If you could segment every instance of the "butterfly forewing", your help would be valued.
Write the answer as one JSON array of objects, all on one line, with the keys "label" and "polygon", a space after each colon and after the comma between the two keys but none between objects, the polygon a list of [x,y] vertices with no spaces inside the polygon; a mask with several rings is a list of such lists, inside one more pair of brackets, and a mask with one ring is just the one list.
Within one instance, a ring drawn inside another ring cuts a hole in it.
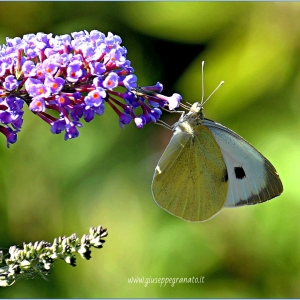
[{"label": "butterfly forewing", "polygon": [[212,133],[220,147],[227,167],[229,188],[225,204],[225,207],[230,207],[260,203],[273,198],[281,194],[283,190],[283,187],[280,179],[274,167],[267,159],[245,140],[233,131],[218,123],[206,119],[201,123],[206,126]]},{"label": "butterfly forewing", "polygon": [[204,126],[199,125],[194,128],[193,134],[180,131],[176,131],[161,158],[156,168],[152,184],[152,190],[153,196],[157,204],[172,214],[188,221],[204,221],[212,217],[221,210],[225,202],[228,189],[227,175],[226,166],[219,146],[210,131]]}]

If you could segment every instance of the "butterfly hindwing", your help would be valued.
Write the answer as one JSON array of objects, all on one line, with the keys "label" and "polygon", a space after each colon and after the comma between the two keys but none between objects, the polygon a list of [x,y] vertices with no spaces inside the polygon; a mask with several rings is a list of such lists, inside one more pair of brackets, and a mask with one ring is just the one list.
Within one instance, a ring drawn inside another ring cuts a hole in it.
[{"label": "butterfly hindwing", "polygon": [[255,204],[263,202],[273,198],[281,194],[283,190],[283,187],[280,179],[274,167],[267,159],[245,140],[233,131],[222,125],[207,119],[203,119],[202,124],[210,130],[220,147],[227,167],[229,184],[225,207],[232,207],[244,205]]},{"label": "butterfly hindwing", "polygon": [[170,142],[162,156],[155,170],[152,185],[152,190],[153,196],[157,204],[172,214],[188,221],[204,221],[212,217],[221,210],[225,202],[228,189],[227,174],[226,166],[220,148],[211,132],[205,126],[199,125],[193,129],[193,134],[185,132],[179,130],[175,132]]}]

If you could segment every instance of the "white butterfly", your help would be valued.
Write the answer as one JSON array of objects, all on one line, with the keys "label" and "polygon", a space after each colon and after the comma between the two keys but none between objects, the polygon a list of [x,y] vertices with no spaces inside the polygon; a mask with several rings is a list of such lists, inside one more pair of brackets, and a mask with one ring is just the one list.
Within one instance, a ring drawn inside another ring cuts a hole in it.
[{"label": "white butterfly", "polygon": [[[210,97],[204,102],[204,96],[202,92],[202,101],[194,103],[187,114],[183,113],[178,122],[171,127],[174,133],[155,170],[152,185],[152,191],[153,197],[158,205],[170,213],[185,220],[195,222],[208,220],[218,213],[224,207],[233,207],[261,203],[280,195],[283,191],[283,185],[273,165],[258,151],[240,136],[228,128],[218,123],[205,118],[203,114],[203,105]],[[203,92],[203,73],[202,75],[202,90]],[[204,65],[203,61],[202,66],[202,74]]]}]

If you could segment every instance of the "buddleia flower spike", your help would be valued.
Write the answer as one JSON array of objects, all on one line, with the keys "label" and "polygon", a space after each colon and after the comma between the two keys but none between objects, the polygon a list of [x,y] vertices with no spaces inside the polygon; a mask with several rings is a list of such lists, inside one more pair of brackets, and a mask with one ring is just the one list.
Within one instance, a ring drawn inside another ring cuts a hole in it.
[{"label": "buddleia flower spike", "polygon": [[62,260],[74,267],[76,266],[76,252],[84,259],[89,260],[91,257],[91,247],[98,248],[102,248],[105,241],[104,239],[108,234],[107,229],[100,226],[96,227],[91,227],[88,234],[84,234],[80,240],[75,233],[68,237],[64,236],[55,238],[53,244],[43,241],[32,243],[23,243],[23,247],[11,246],[8,253],[7,257],[3,260],[3,254],[0,250],[0,287],[8,287],[15,283],[16,280],[24,278],[32,278],[36,275],[41,275],[45,280],[56,260]]},{"label": "buddleia flower spike", "polygon": [[78,128],[82,127],[81,119],[87,122],[92,121],[96,115],[102,116],[107,106],[112,108],[119,118],[119,123],[122,128],[133,120],[137,128],[141,128],[147,124],[156,122],[160,117],[162,108],[166,106],[172,111],[179,106],[181,96],[175,93],[171,97],[161,96],[162,84],[158,83],[153,86],[141,87],[137,86],[137,77],[134,73],[131,63],[126,57],[127,51],[125,47],[121,45],[122,41],[120,37],[109,32],[106,37],[101,31],[93,30],[91,32],[83,31],[52,37],[54,35],[42,33],[24,35],[23,38],[6,38],[6,44],[0,47],[0,132],[5,135],[8,147],[17,141],[17,135],[23,125],[24,104],[26,104],[30,111],[49,124],[52,134],[59,134],[64,131],[64,139],[68,140],[79,136]]}]

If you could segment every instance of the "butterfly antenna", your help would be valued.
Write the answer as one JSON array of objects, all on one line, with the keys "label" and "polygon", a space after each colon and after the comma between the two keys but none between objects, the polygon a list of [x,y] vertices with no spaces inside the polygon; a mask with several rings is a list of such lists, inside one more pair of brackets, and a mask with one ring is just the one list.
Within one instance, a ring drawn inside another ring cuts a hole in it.
[{"label": "butterfly antenna", "polygon": [[202,61],[202,90],[201,105],[205,104],[203,103],[204,101],[204,61]]},{"label": "butterfly antenna", "polygon": [[221,81],[220,83],[210,95],[204,102],[204,61],[202,61],[202,95],[201,104],[202,108],[203,106],[211,97],[219,88],[220,86],[224,84],[224,81]]},{"label": "butterfly antenna", "polygon": [[214,93],[218,90],[220,86],[224,84],[224,81],[221,81],[220,83],[210,95],[202,104],[203,105],[209,100]]}]

